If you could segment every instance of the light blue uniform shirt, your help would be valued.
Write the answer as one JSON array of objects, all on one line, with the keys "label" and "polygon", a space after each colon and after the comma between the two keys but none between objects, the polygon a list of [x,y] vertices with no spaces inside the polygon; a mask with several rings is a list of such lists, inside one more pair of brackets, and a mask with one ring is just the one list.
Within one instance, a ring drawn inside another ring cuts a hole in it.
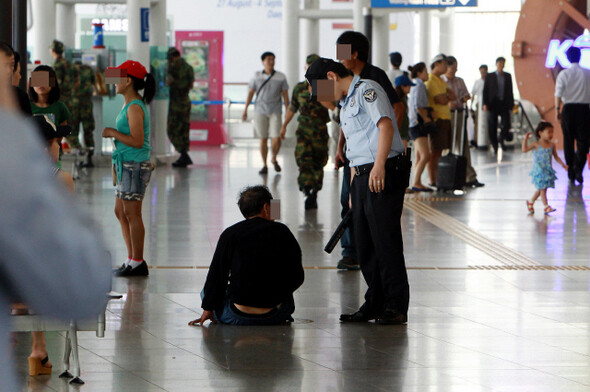
[{"label": "light blue uniform shirt", "polygon": [[419,125],[418,116],[418,108],[427,108],[429,104],[428,100],[427,89],[425,84],[420,78],[416,78],[413,83],[417,84],[411,88],[408,101],[408,115],[410,123],[409,126],[411,128]]},{"label": "light blue uniform shirt", "polygon": [[341,109],[340,117],[342,130],[346,139],[347,150],[346,155],[350,162],[350,166],[356,166],[373,163],[377,156],[379,132],[377,124],[381,118],[386,117],[392,120],[394,131],[393,139],[388,158],[394,157],[402,153],[404,149],[391,104],[385,92],[379,84],[371,80],[362,79],[357,75],[353,79],[346,97],[340,101]]}]

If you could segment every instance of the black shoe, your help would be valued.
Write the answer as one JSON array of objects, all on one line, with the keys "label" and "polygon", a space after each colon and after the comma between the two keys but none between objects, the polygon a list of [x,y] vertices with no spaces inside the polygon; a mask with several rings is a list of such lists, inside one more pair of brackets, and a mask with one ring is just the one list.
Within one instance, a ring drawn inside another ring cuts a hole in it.
[{"label": "black shoe", "polygon": [[116,272],[114,276],[123,277],[148,276],[149,274],[147,264],[144,259],[140,265],[134,268],[130,266],[126,266],[126,268],[121,271],[117,273]]},{"label": "black shoe", "polygon": [[362,322],[367,322],[371,320],[376,319],[377,317],[373,315],[368,315],[360,311],[350,314],[341,314],[340,317],[340,321],[344,323],[351,322],[351,323]]},{"label": "black shoe", "polygon": [[477,148],[478,147],[476,142],[473,140],[472,139],[469,143],[470,147],[475,148]]},{"label": "black shoe", "polygon": [[477,180],[471,181],[466,183],[466,186],[474,188],[482,187],[486,185],[485,184],[480,182],[476,179]]},{"label": "black shoe", "polygon": [[582,184],[584,180],[583,181],[583,176],[581,172],[575,174],[575,180],[580,184]]},{"label": "black shoe", "polygon": [[268,169],[267,166],[264,166],[259,172],[259,174],[266,174],[268,173]]},{"label": "black shoe", "polygon": [[337,269],[342,270],[349,270],[347,271],[355,270],[359,270],[360,266],[355,260],[348,256],[344,256],[338,263],[337,265]]},{"label": "black shoe", "polygon": [[407,315],[398,312],[390,309],[386,309],[376,320],[376,323],[382,325],[399,325],[407,323]]},{"label": "black shoe", "polygon": [[181,152],[181,154],[177,161],[176,161],[171,165],[174,167],[187,167],[188,165],[193,163],[190,157],[187,153],[188,152]]},{"label": "black shoe", "polygon": [[123,263],[121,266],[112,270],[112,274],[116,275],[116,276],[120,273],[127,268],[127,264]]}]

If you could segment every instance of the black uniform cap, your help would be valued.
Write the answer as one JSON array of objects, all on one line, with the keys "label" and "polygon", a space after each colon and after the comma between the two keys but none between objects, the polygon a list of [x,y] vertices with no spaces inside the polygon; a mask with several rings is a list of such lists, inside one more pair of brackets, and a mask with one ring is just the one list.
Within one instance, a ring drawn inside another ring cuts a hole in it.
[{"label": "black uniform cap", "polygon": [[327,79],[327,73],[330,71],[335,71],[340,63],[338,63],[330,59],[321,57],[314,61],[308,68],[305,75],[306,80],[311,84],[313,80],[323,79]]}]

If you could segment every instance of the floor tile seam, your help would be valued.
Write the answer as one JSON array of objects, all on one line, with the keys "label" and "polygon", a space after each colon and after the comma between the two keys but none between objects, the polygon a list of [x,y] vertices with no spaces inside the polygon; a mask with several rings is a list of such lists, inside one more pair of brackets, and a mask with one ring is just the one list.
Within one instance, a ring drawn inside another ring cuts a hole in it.
[{"label": "floor tile seam", "polygon": [[569,378],[568,378],[565,376],[558,375],[550,373],[548,371],[537,368],[534,368],[535,370],[550,376],[565,380],[572,382],[573,382],[582,386],[590,386],[590,381],[587,383],[583,383],[579,381]]},{"label": "floor tile seam", "polygon": [[[458,238],[470,245],[479,249],[490,256],[503,263],[509,265],[502,257],[513,260],[513,264],[522,265],[526,265],[530,264],[535,265],[539,265],[539,263],[516,251],[507,247],[496,241],[475,231],[471,228],[463,223],[421,202],[415,202],[409,204],[409,209],[449,234]],[[492,250],[487,250],[488,246]]]}]

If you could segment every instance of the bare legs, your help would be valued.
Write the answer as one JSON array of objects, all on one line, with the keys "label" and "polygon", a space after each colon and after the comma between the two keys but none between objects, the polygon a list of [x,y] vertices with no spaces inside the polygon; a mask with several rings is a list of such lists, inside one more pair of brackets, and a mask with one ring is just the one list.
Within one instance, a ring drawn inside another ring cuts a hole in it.
[{"label": "bare legs", "polygon": [[116,198],[115,210],[115,214],[121,225],[122,232],[128,252],[128,257],[137,260],[143,260],[143,255],[145,231],[141,213],[142,205],[142,201],[126,201]]},{"label": "bare legs", "polygon": [[442,154],[442,150],[434,150],[434,148],[431,152],[431,158],[427,165],[430,183],[430,184],[435,185],[436,183],[437,174],[438,162]]},{"label": "bare legs", "polygon": [[[44,332],[32,332],[32,349],[30,357],[35,358],[42,360],[48,356],[46,345],[46,341],[44,336]],[[49,361],[43,366],[47,367],[51,367],[51,363]]]},{"label": "bare legs", "polygon": [[[271,150],[272,154],[271,163],[275,163],[278,154],[280,150],[281,144],[281,139],[278,137],[271,139]],[[267,167],[268,145],[268,138],[261,138],[260,141],[260,151],[264,167]]]},{"label": "bare legs", "polygon": [[536,191],[530,201],[533,203],[537,200],[540,195],[541,197],[541,199],[544,205],[544,206],[548,206],[547,195],[547,189],[542,189]]},{"label": "bare legs", "polygon": [[423,172],[426,165],[431,159],[430,151],[428,143],[428,139],[425,137],[418,137],[414,142],[416,149],[416,162],[413,187],[420,188],[425,188],[421,181],[421,177]]}]

